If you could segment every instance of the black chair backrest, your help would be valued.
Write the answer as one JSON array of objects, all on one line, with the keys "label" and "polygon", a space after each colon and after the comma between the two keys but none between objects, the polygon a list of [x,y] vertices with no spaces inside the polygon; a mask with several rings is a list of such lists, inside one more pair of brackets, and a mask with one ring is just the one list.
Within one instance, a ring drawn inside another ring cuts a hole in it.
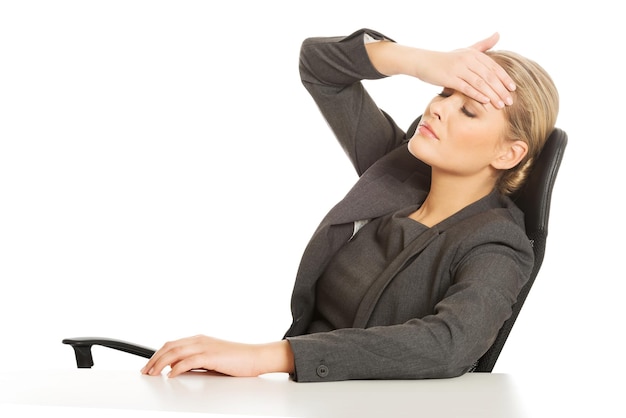
[{"label": "black chair backrest", "polygon": [[498,358],[533,284],[543,262],[548,232],[548,225],[552,192],[568,140],[567,134],[559,128],[555,128],[549,137],[540,155],[536,161],[523,187],[514,194],[512,198],[525,215],[525,223],[527,235],[532,244],[535,258],[531,276],[519,294],[511,316],[504,324],[491,347],[479,360],[475,368],[474,372],[491,372]]}]

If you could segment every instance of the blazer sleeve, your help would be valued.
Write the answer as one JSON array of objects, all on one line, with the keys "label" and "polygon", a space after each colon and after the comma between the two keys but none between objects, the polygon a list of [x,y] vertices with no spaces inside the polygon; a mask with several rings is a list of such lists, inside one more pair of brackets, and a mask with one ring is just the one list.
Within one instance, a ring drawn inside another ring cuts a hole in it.
[{"label": "blazer sleeve", "polygon": [[378,40],[393,41],[374,30],[362,29],[346,37],[322,37],[308,38],[302,43],[299,62],[301,81],[312,97],[352,163],[359,176],[377,160],[406,141],[405,132],[397,126],[393,119],[379,108],[363,86],[362,81],[380,79],[386,76],[378,72],[372,64],[365,48],[365,35]]},{"label": "blazer sleeve", "polygon": [[474,238],[460,244],[452,263],[447,263],[454,281],[431,314],[399,324],[361,328],[348,328],[287,338],[294,352],[295,364],[294,380],[302,382],[362,379],[416,379],[456,377],[469,371],[473,365],[490,347],[503,323],[510,317],[513,305],[532,268],[532,251],[528,251],[528,241],[523,232],[516,233],[511,227],[498,221],[474,232]]}]

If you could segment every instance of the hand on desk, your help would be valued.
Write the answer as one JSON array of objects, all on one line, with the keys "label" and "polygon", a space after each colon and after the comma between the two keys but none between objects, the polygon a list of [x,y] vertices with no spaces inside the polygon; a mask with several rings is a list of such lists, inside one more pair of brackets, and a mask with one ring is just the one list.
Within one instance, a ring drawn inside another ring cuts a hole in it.
[{"label": "hand on desk", "polygon": [[285,340],[264,344],[248,344],[226,341],[202,335],[196,336],[168,342],[153,355],[141,372],[148,375],[160,375],[165,367],[170,366],[169,377],[174,377],[191,370],[202,369],[213,371],[232,376],[239,376],[243,377],[258,376],[265,373],[278,372],[292,373],[294,366],[293,354],[289,343]]}]

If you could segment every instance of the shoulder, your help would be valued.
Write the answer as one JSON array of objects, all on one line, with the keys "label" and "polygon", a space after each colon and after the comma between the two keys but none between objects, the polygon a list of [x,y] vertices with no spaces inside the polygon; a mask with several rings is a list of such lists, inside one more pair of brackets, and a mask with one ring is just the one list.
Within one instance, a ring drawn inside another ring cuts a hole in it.
[{"label": "shoulder", "polygon": [[500,255],[513,259],[519,264],[532,267],[533,259],[533,251],[531,243],[526,233],[523,213],[510,198],[495,193],[484,202],[483,210],[479,210],[456,223],[445,232],[456,248],[455,258],[459,261],[475,255],[483,254]]},{"label": "shoulder", "polygon": [[493,192],[476,202],[468,206],[449,219],[446,229],[467,229],[472,230],[478,233],[481,231],[494,231],[490,235],[512,234],[525,236],[524,214],[509,197],[503,195],[494,190]]}]

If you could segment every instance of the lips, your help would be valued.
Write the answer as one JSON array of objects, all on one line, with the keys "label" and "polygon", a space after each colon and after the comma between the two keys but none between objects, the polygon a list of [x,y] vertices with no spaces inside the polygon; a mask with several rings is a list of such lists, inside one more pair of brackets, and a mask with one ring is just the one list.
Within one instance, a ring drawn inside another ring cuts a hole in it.
[{"label": "lips", "polygon": [[418,130],[420,134],[427,137],[438,140],[439,139],[435,133],[430,126],[426,123],[420,123],[418,127]]}]

